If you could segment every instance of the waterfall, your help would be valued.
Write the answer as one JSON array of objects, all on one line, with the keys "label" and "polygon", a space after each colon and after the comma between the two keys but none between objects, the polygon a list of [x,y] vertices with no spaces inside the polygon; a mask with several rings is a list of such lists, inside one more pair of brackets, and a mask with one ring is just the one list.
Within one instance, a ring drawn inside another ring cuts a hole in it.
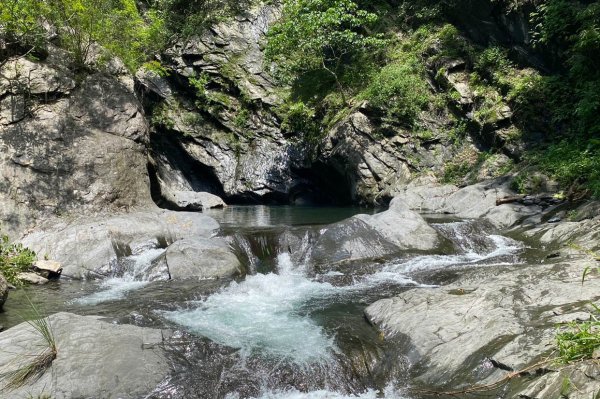
[{"label": "waterfall", "polygon": [[151,279],[147,274],[148,269],[150,268],[154,260],[164,253],[164,249],[143,247],[138,249],[135,254],[123,258],[119,260],[120,268],[123,275],[110,277],[100,282],[99,285],[100,291],[94,293],[75,300],[74,303],[82,305],[93,305],[104,302],[123,299],[128,292],[139,289],[147,285]]}]

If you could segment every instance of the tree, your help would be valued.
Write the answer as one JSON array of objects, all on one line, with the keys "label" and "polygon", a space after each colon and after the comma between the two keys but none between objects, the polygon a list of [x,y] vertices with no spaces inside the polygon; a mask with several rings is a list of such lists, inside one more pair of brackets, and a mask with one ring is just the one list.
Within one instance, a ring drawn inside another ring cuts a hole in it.
[{"label": "tree", "polygon": [[352,0],[285,0],[281,20],[272,27],[268,33],[268,43],[266,49],[267,60],[275,63],[279,75],[285,79],[292,80],[303,74],[321,70],[332,76],[346,106],[348,102],[345,88],[342,82],[342,77],[349,64],[359,57],[382,47],[385,42],[379,35],[370,35],[368,30],[378,19],[377,15],[363,10]]},{"label": "tree", "polygon": [[44,47],[47,31],[54,29],[60,40],[60,45],[71,53],[74,63],[80,67],[85,67],[94,44],[98,45],[111,56],[119,56],[130,70],[134,70],[142,64],[151,52],[160,48],[164,41],[164,23],[158,10],[151,10],[144,17],[139,13],[135,0],[1,0],[0,5],[0,32],[7,42],[17,43],[22,46]]}]

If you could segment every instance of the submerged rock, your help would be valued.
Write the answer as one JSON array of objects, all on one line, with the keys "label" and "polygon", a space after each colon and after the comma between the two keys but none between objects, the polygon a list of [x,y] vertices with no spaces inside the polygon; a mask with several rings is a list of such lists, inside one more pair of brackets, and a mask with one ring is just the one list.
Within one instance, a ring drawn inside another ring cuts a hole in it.
[{"label": "submerged rock", "polygon": [[[58,313],[47,317],[57,349],[56,357],[49,368],[37,379],[22,387],[9,392],[10,397],[15,399],[50,396],[57,399],[92,397],[113,398],[139,398],[149,394],[168,374],[169,368],[162,345],[168,335],[167,331],[139,327],[128,325],[118,325],[105,322],[96,316],[80,316],[68,313]],[[0,373],[10,372],[26,365],[38,354],[49,346],[42,336],[26,321],[0,334],[0,347],[11,349],[0,353]]]},{"label": "submerged rock", "polygon": [[38,274],[30,272],[26,272],[22,273],[18,273],[17,276],[18,279],[24,282],[32,284],[39,285],[47,284],[49,281],[48,279]]},{"label": "submerged rock", "polygon": [[241,273],[242,267],[237,257],[232,252],[229,246],[224,240],[216,238],[211,239],[201,238],[187,238],[178,241],[169,246],[163,255],[158,258],[149,272],[150,275],[159,276],[158,279],[168,279],[179,280],[195,278],[198,279],[210,279],[228,277]]},{"label": "submerged rock", "polygon": [[205,215],[189,212],[157,211],[147,211],[93,219],[82,219],[55,225],[28,235],[21,241],[24,245],[32,249],[41,256],[47,256],[63,264],[63,275],[73,278],[102,277],[110,275],[114,270],[118,258],[131,255],[133,249],[147,245],[163,248],[180,239],[191,237],[211,237],[220,226],[215,220]]},{"label": "submerged rock", "polygon": [[8,296],[8,293],[9,287],[7,282],[3,275],[0,272],[0,311],[1,311],[6,300]]}]

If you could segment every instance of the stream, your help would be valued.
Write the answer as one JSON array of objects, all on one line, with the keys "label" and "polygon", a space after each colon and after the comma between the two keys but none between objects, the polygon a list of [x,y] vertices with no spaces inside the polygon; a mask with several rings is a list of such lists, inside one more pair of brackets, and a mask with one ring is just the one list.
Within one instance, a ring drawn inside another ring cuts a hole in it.
[{"label": "stream", "polygon": [[246,267],[247,275],[242,278],[218,280],[151,282],[143,277],[152,260],[162,254],[163,250],[151,247],[143,248],[121,262],[125,273],[102,281],[71,281],[64,279],[42,287],[28,288],[11,293],[12,311],[0,314],[0,324],[8,327],[20,323],[27,314],[26,296],[47,313],[66,311],[79,314],[104,316],[115,322],[170,329],[174,333],[167,346],[172,369],[170,376],[148,398],[380,398],[415,398],[404,391],[411,376],[410,361],[402,351],[404,343],[385,340],[363,317],[364,308],[379,299],[394,296],[406,290],[442,285],[451,281],[454,271],[468,268],[499,267],[521,263],[524,245],[510,238],[498,235],[488,226],[478,221],[431,220],[432,225],[447,241],[443,253],[406,253],[392,258],[327,267],[316,265],[311,258],[311,247],[327,225],[366,211],[359,208],[320,208],[300,207],[232,206],[222,210],[212,210],[206,213],[221,224],[221,236],[225,237]]}]

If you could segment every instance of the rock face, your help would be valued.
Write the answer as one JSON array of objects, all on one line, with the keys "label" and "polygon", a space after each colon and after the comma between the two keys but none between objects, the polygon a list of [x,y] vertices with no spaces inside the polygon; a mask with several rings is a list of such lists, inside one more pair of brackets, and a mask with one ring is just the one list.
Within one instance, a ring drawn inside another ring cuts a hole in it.
[{"label": "rock face", "polygon": [[63,275],[74,278],[101,277],[110,275],[116,270],[118,258],[131,255],[135,249],[145,246],[164,248],[178,240],[189,237],[208,238],[215,234],[219,226],[215,220],[207,216],[196,213],[165,211],[147,211],[102,218],[90,218],[55,224],[48,228],[37,231],[25,237],[22,241],[24,245],[34,250],[40,256],[47,256],[60,262],[63,266]]},{"label": "rock face", "polygon": [[[291,166],[303,161],[302,147],[288,141],[281,132],[270,108],[280,101],[275,94],[271,77],[263,70],[263,55],[260,47],[269,25],[280,15],[276,7],[264,6],[228,22],[220,24],[186,43],[175,46],[166,54],[176,76],[168,81],[149,74],[138,74],[140,86],[148,99],[162,99],[164,104],[153,109],[156,131],[152,138],[157,191],[161,193],[186,190],[211,192],[226,199],[252,201],[287,200],[294,186],[300,186],[306,181],[297,175],[292,176]],[[208,80],[199,87],[195,83],[199,76]]]},{"label": "rock face", "polygon": [[[126,398],[139,398],[149,394],[167,375],[169,367],[161,345],[168,336],[168,332],[154,329],[149,329],[128,325],[117,325],[101,321],[99,317],[91,316],[79,316],[67,313],[57,313],[48,318],[57,345],[57,355],[50,368],[37,380],[23,387],[10,392],[10,398],[21,399],[49,395],[53,398],[62,399],[81,397]],[[27,323],[23,323],[0,334],[0,345],[11,350],[0,353],[0,371],[6,372],[24,365],[47,346],[38,333]]]},{"label": "rock face", "polygon": [[221,239],[186,238],[178,241],[169,246],[163,255],[156,260],[149,273],[155,276],[168,276],[169,279],[181,280],[188,279],[211,279],[229,277],[238,274],[242,271],[242,266],[237,258],[231,251],[227,243]]},{"label": "rock face", "polygon": [[48,59],[34,62],[21,58],[7,62],[0,68],[0,95],[2,102],[0,120],[0,200],[0,217],[4,222],[2,227],[12,233],[20,233],[31,223],[54,214],[89,212],[151,206],[145,146],[148,141],[148,126],[142,109],[133,92],[131,81],[99,73],[90,75],[78,82],[73,73],[66,67],[60,50],[50,46]]},{"label": "rock face", "polygon": [[441,132],[449,127],[450,117],[442,113],[421,123],[432,133],[431,137],[419,137],[402,127],[384,123],[369,106],[362,107],[335,125],[318,146],[303,139],[304,132],[287,132],[282,126],[277,107],[284,101],[265,64],[262,49],[268,27],[278,18],[280,11],[276,6],[266,5],[250,11],[234,20],[214,26],[201,36],[175,46],[165,55],[165,61],[173,70],[172,77],[162,78],[150,72],[137,73],[138,86],[153,120],[152,148],[155,199],[168,201],[169,191],[205,191],[221,196],[227,201],[302,203],[388,203],[394,188],[409,181],[415,169],[425,168],[439,171],[444,160],[453,156],[441,139]]},{"label": "rock face", "polygon": [[502,375],[501,370],[484,376],[487,358],[516,370],[526,367],[551,351],[556,323],[574,319],[583,311],[583,318],[589,317],[585,304],[600,299],[594,283],[581,285],[581,272],[584,261],[566,263],[519,266],[508,269],[479,270],[475,273],[464,274],[457,282],[440,288],[411,290],[397,297],[377,301],[366,309],[365,313],[369,320],[390,336],[408,336],[410,356],[417,366],[428,365],[417,379],[426,384],[437,384],[469,376],[474,380],[460,383],[478,383],[486,377],[491,381]]},{"label": "rock face", "polygon": [[0,272],[0,311],[1,311],[6,300],[8,296],[8,290],[9,290],[7,281],[6,280],[2,274]]}]

